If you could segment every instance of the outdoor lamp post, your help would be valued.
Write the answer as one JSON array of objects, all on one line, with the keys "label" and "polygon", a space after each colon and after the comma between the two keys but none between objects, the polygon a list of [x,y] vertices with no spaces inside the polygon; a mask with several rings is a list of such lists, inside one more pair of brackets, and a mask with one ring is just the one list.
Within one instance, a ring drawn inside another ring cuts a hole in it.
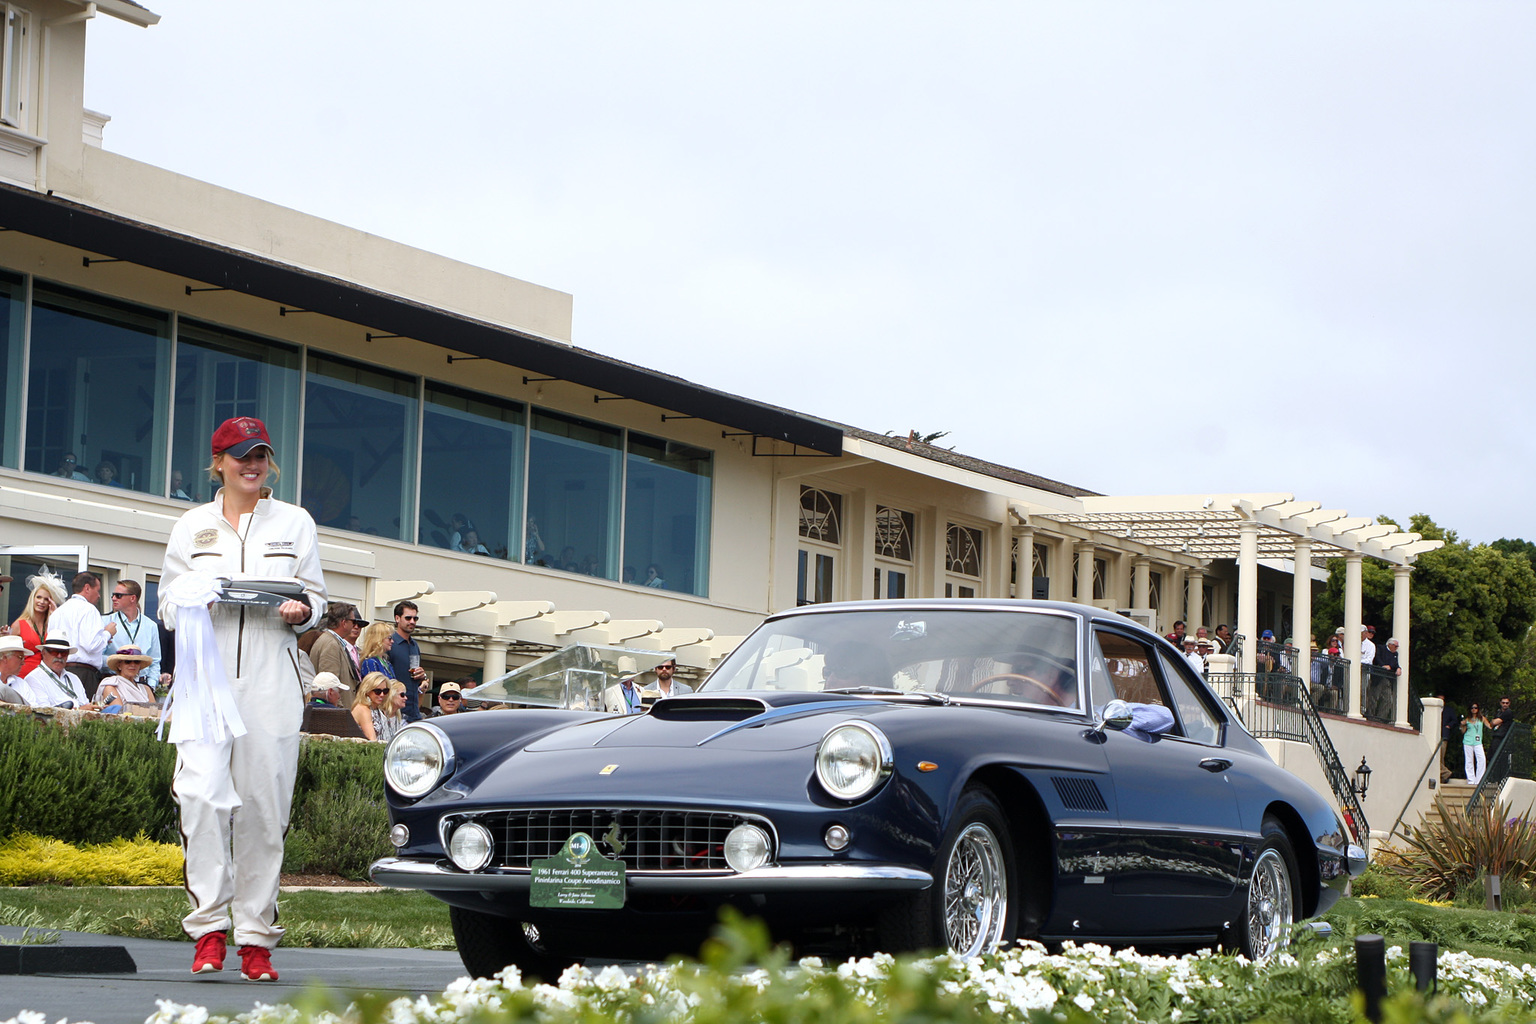
[{"label": "outdoor lamp post", "polygon": [[1366,758],[1363,755],[1360,764],[1354,772],[1352,787],[1357,795],[1363,800],[1367,794],[1372,770],[1366,762]]}]

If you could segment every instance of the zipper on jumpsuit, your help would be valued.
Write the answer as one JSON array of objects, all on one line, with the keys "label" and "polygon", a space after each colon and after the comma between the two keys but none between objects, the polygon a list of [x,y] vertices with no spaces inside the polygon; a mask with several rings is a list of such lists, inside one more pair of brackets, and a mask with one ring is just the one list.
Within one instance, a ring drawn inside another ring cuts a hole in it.
[{"label": "zipper on jumpsuit", "polygon": [[[243,630],[245,622],[245,607],[241,606],[239,610],[239,620],[237,630],[237,654],[235,675],[237,679],[241,674],[241,667],[243,656]],[[234,530],[240,543],[240,569],[242,574],[246,574],[245,555],[245,546],[246,536],[236,529]],[[247,534],[254,520],[254,510],[246,515],[249,515],[246,525]],[[227,519],[221,516],[221,520],[227,525]]]}]

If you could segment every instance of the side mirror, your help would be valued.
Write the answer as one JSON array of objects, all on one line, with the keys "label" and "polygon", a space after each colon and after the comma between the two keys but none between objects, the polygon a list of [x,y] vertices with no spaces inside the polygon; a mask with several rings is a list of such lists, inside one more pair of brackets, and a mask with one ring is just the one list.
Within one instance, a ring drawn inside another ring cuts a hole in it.
[{"label": "side mirror", "polygon": [[1117,731],[1122,731],[1131,725],[1133,714],[1131,706],[1127,701],[1116,699],[1106,703],[1101,711],[1099,719],[1094,729],[1095,733],[1101,733],[1107,728]]}]

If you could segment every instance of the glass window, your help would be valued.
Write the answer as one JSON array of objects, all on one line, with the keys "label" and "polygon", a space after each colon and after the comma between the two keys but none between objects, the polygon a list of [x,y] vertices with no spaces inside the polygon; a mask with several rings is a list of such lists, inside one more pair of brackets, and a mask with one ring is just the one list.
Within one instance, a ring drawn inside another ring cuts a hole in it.
[{"label": "glass window", "polygon": [[608,579],[617,579],[619,507],[621,471],[621,432],[615,428],[543,410],[532,413],[528,478],[528,523],[530,531],[538,529],[543,549],[528,562]]},{"label": "glass window", "polygon": [[913,558],[913,535],[915,531],[915,517],[913,513],[877,504],[875,518],[875,553],[879,556],[907,562],[911,562]]},{"label": "glass window", "polygon": [[835,599],[835,561],[833,555],[809,552],[803,549],[798,552],[797,573],[797,606],[830,602]]},{"label": "glass window", "polygon": [[24,303],[25,285],[20,277],[0,272],[0,465],[17,469],[20,459],[20,421],[23,349],[25,317]]},{"label": "glass window", "polygon": [[708,590],[708,565],[711,513],[712,455],[706,450],[630,432],[628,436],[627,468],[624,513],[624,563],[621,580],[658,588],[705,596]]},{"label": "glass window", "polygon": [[25,469],[154,494],[164,494],[166,437],[168,421],[169,355],[168,317],[161,313],[38,283],[34,288],[30,356]]},{"label": "glass window", "polygon": [[1040,613],[902,610],[792,616],[766,623],[737,648],[705,682],[704,690],[833,690],[866,686],[1057,707],[1078,708],[1077,625],[1073,617]]},{"label": "glass window", "polygon": [[816,488],[802,485],[799,536],[835,545],[840,543],[841,495]]},{"label": "glass window", "polygon": [[416,384],[412,379],[313,354],[309,355],[304,419],[302,501],[318,524],[405,540],[414,536],[412,522],[417,413]]},{"label": "glass window", "polygon": [[947,533],[946,567],[948,572],[979,578],[981,574],[981,566],[983,535],[981,530],[950,523]]},{"label": "glass window", "polygon": [[28,44],[29,16],[26,11],[10,3],[0,3],[0,123],[23,129],[27,127],[29,48]]},{"label": "glass window", "polygon": [[298,474],[299,354],[297,349],[183,319],[179,321],[177,336],[172,457],[166,494],[175,499],[194,501],[209,501],[216,489],[205,470],[210,461],[209,442],[214,429],[228,418],[253,415],[265,423],[273,443],[277,462],[285,470],[273,487],[276,497],[293,502]]},{"label": "glass window", "polygon": [[1222,721],[1198,695],[1202,687],[1190,678],[1191,673],[1188,663],[1177,664],[1160,649],[1158,653],[1165,679],[1183,724],[1184,736],[1201,743],[1218,744],[1221,738]]},{"label": "glass window", "polygon": [[[520,403],[498,401],[490,397],[435,384],[427,384],[422,431],[422,478],[418,540],[431,546],[513,559],[522,558],[518,540],[521,523],[526,411]],[[527,554],[531,561],[537,551],[539,531],[531,528],[527,537]]]}]

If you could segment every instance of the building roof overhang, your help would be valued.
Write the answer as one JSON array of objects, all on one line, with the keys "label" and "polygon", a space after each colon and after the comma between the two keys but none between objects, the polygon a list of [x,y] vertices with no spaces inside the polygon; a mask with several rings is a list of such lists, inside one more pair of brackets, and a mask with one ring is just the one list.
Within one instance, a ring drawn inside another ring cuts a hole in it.
[{"label": "building roof overhang", "polygon": [[1410,565],[1418,555],[1444,544],[1364,517],[1350,517],[1346,511],[1323,509],[1320,502],[1297,501],[1290,494],[1255,494],[1083,497],[1081,511],[1028,510],[1032,518],[1074,525],[1117,541],[1133,541],[1207,561],[1239,558],[1243,523],[1253,523],[1259,559],[1294,560],[1298,542],[1306,541],[1313,559],[1341,557],[1355,553],[1397,565]]},{"label": "building roof overhang", "polygon": [[70,200],[0,183],[0,227],[184,278],[194,286],[225,288],[443,348],[447,352],[479,357],[722,425],[779,443],[833,456],[843,453],[843,428],[814,418],[698,385],[687,380],[502,325],[497,325],[262,256],[102,211]]},{"label": "building roof overhang", "polygon": [[[141,27],[147,27],[157,24],[160,20],[160,16],[132,0],[67,0],[65,1],[83,9],[82,14],[86,17],[91,17],[94,10],[104,13]],[[70,19],[78,19],[82,15],[70,15]]]}]

